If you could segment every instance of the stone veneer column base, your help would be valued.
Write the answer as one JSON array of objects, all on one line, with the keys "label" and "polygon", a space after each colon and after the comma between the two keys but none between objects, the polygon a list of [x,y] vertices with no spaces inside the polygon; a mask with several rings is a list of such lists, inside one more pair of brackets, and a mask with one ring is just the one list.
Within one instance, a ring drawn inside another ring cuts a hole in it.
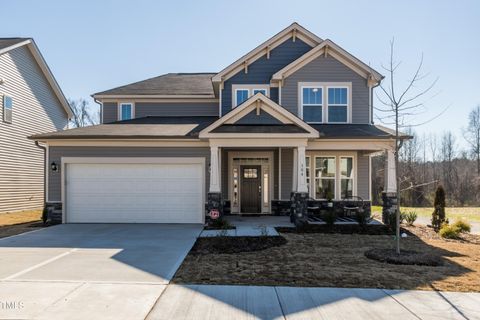
[{"label": "stone veneer column base", "polygon": [[207,195],[207,200],[206,215],[207,221],[210,217],[210,211],[213,210],[218,210],[221,217],[223,214],[223,209],[222,194],[219,192],[209,192]]},{"label": "stone veneer column base", "polygon": [[396,212],[397,206],[397,196],[395,192],[382,192],[382,200],[383,204],[382,213],[382,221],[385,225],[390,223],[389,219],[392,214]]},{"label": "stone veneer column base", "polygon": [[293,221],[297,227],[302,226],[308,223],[307,210],[309,195],[307,192],[291,192],[291,206],[290,213],[292,218],[293,216]]}]

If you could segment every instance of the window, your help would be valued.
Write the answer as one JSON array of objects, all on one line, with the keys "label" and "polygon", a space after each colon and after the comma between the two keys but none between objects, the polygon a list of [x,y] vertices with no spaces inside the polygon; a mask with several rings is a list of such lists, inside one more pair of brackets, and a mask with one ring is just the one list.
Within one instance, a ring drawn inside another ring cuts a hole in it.
[{"label": "window", "polygon": [[119,120],[129,120],[133,118],[133,104],[131,103],[121,103],[119,109]]},{"label": "window", "polygon": [[323,91],[321,87],[302,87],[302,112],[304,121],[311,123],[322,123],[322,111],[323,107],[322,100],[323,102],[322,93]]},{"label": "window", "polygon": [[340,169],[341,191],[341,199],[350,198],[353,196],[354,172],[353,171],[353,157],[340,157]]},{"label": "window", "polygon": [[333,123],[343,123],[348,121],[348,87],[328,87],[328,122]]},{"label": "window", "polygon": [[265,89],[253,89],[253,94],[251,95],[254,95],[258,93],[262,93],[263,95],[267,96],[267,90]]},{"label": "window", "polygon": [[243,177],[247,179],[256,179],[258,177],[257,170],[258,169],[244,169],[243,172]]},{"label": "window", "polygon": [[315,157],[315,199],[335,199],[336,174],[336,157]]},{"label": "window", "polygon": [[265,95],[265,96],[269,96],[269,86],[267,85],[232,85],[232,89],[234,93],[232,99],[232,108],[234,108],[244,102],[252,96],[258,93],[261,93]]},{"label": "window", "polygon": [[11,97],[9,96],[4,96],[3,99],[3,121],[8,123],[12,123],[13,102]]},{"label": "window", "polygon": [[237,106],[239,105],[248,99],[249,95],[249,90],[247,89],[237,89],[236,92],[236,102],[235,106]]},{"label": "window", "polygon": [[263,175],[263,200],[264,206],[268,206],[269,204],[269,170],[268,168],[264,168]]}]

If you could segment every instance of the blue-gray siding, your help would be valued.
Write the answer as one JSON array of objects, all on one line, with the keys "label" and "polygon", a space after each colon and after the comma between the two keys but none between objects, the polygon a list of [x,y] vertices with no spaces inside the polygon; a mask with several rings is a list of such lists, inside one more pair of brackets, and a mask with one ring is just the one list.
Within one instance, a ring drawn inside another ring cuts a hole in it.
[{"label": "blue-gray siding", "polygon": [[361,152],[358,152],[357,159],[357,172],[358,170],[357,177],[358,181],[357,182],[357,194],[365,200],[370,200],[370,158],[368,154],[366,155]]},{"label": "blue-gray siding", "polygon": [[299,105],[298,91],[299,89],[298,82],[352,82],[352,123],[369,123],[369,89],[367,85],[367,80],[331,56],[325,57],[322,55],[297,71],[285,79],[281,92],[282,98],[281,97],[282,106],[293,113],[298,115]]},{"label": "blue-gray siding", "polygon": [[[135,102],[135,118],[139,118],[149,116],[218,116],[218,109],[219,107],[218,102],[202,102],[188,103],[184,102],[180,103],[168,103],[160,102],[156,103],[152,102]],[[103,104],[103,123],[117,121],[118,114],[117,111],[117,103],[107,102]]]},{"label": "blue-gray siding", "polygon": [[[248,73],[246,73],[242,70],[232,77],[225,81],[223,90],[222,91],[222,114],[225,114],[231,110],[232,102],[232,84],[269,84],[272,75],[310,50],[312,50],[310,46],[297,38],[295,42],[290,38],[270,52],[270,58],[268,59],[265,55],[248,66]],[[278,102],[278,88],[271,88],[270,92],[270,96],[273,101]]]},{"label": "blue-gray siding", "polygon": [[293,165],[294,161],[293,156],[293,148],[282,148],[281,153],[281,160],[280,158],[281,166],[281,200],[290,200],[290,194],[293,189]]},{"label": "blue-gray siding", "polygon": [[260,112],[258,116],[255,109],[253,111],[249,113],[234,123],[239,124],[282,124],[282,122],[268,113],[262,110]]},{"label": "blue-gray siding", "polygon": [[[209,148],[179,148],[171,147],[165,148],[143,147],[55,147],[53,146],[49,148],[49,161],[61,164],[61,157],[205,157],[207,165],[209,162],[210,156],[210,152]],[[49,170],[48,187],[49,201],[61,201],[61,174],[60,170],[56,172]],[[209,179],[208,164],[205,172],[206,180],[206,189],[208,192]]]}]

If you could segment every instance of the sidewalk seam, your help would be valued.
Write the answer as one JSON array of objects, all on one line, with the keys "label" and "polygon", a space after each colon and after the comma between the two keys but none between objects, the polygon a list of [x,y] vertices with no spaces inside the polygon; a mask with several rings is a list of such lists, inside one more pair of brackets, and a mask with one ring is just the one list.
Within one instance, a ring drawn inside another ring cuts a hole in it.
[{"label": "sidewalk seam", "polygon": [[415,313],[403,304],[393,296],[386,291],[385,289],[381,289],[385,294],[391,298],[400,305],[413,315],[415,317],[418,319],[422,320],[422,318]]},{"label": "sidewalk seam", "polygon": [[277,290],[277,286],[274,286],[274,290],[280,307],[281,313],[282,311],[283,319],[287,320],[286,319],[286,315],[283,307]]}]

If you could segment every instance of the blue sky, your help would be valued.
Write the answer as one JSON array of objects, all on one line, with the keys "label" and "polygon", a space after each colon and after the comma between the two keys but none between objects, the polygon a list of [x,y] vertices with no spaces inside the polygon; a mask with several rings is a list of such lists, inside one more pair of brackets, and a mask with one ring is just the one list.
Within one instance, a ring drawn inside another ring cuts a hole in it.
[{"label": "blue sky", "polygon": [[424,70],[430,74],[430,79],[440,78],[433,92],[438,94],[427,102],[429,113],[418,116],[418,121],[423,122],[446,107],[451,106],[440,118],[415,129],[421,133],[453,131],[460,137],[462,126],[466,125],[468,113],[475,105],[480,104],[480,62],[478,56],[480,52],[480,1],[300,1],[186,1],[182,0],[170,1],[48,1],[0,0],[1,22],[0,37],[34,37],[67,98],[87,98],[93,104],[89,94],[169,72],[196,72],[220,70],[282,29],[295,21],[323,38],[329,38],[382,73],[381,64],[388,61],[389,41],[395,37],[398,60],[402,61],[399,84],[406,84],[407,76],[413,72],[422,53],[424,54]]}]

